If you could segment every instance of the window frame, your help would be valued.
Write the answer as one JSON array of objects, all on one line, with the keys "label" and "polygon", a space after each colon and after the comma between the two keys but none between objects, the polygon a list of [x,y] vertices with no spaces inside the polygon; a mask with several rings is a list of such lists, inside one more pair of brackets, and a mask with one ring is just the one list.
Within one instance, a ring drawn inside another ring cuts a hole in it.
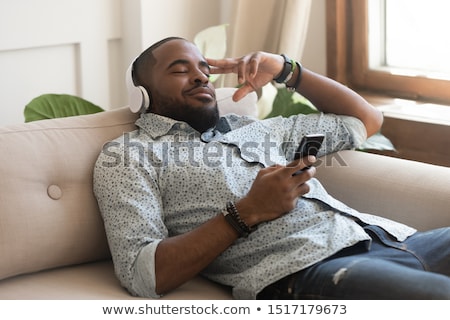
[{"label": "window frame", "polygon": [[450,104],[450,81],[446,80],[428,78],[421,76],[412,76],[397,74],[384,70],[375,70],[369,68],[368,27],[368,0],[327,0],[326,6],[327,34],[327,75],[332,78],[351,87],[356,90],[374,92],[398,98],[429,101]]}]

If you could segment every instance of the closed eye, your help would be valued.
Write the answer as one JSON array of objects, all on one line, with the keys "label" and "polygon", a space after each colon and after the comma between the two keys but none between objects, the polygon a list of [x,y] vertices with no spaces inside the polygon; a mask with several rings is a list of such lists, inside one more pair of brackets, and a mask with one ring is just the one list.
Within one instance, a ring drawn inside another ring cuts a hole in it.
[{"label": "closed eye", "polygon": [[188,70],[175,70],[171,72],[177,74],[178,73],[179,74],[188,73]]}]

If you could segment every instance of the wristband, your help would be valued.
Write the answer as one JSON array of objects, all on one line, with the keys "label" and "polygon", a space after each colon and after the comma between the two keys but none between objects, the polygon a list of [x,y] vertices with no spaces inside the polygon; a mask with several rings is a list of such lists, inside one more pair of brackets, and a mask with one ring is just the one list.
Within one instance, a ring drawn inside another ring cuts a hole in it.
[{"label": "wristband", "polygon": [[297,67],[297,63],[293,60],[291,60],[291,64],[292,64],[291,70],[287,77],[286,78],[283,82],[287,87],[287,84],[292,78]]},{"label": "wristband", "polygon": [[234,203],[230,201],[230,202],[227,203],[226,208],[222,213],[225,218],[225,219],[235,230],[238,233],[239,237],[248,237],[249,234],[255,230],[256,230],[256,228],[252,228],[247,225],[240,217],[236,207]]},{"label": "wristband", "polygon": [[283,69],[281,73],[277,78],[273,79],[275,82],[280,83],[285,83],[286,79],[291,73],[291,77],[294,69],[293,67],[294,63],[293,60],[289,59],[285,54],[281,54],[285,61],[283,67]]},{"label": "wristband", "polygon": [[289,86],[286,84],[287,89],[290,91],[295,91],[298,87],[300,84],[302,77],[302,66],[299,62],[295,62],[296,65],[298,69],[298,72],[296,80],[294,84],[294,86]]}]

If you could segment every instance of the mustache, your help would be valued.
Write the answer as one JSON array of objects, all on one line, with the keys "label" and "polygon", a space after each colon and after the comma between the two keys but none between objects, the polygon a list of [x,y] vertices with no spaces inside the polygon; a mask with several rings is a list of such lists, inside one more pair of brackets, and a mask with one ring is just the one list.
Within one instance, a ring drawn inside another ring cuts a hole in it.
[{"label": "mustache", "polygon": [[194,94],[199,92],[203,92],[208,93],[215,98],[216,98],[215,92],[216,91],[207,85],[203,84],[197,84],[193,86],[185,91],[184,92],[184,93],[189,94]]}]

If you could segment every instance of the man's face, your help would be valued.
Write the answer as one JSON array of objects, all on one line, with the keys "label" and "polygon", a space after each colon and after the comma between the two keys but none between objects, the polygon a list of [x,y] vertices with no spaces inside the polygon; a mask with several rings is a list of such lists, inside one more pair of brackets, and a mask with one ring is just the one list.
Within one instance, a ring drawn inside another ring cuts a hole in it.
[{"label": "man's face", "polygon": [[153,54],[155,61],[154,65],[148,72],[144,80],[150,90],[152,98],[152,112],[181,121],[185,121],[198,131],[202,132],[214,126],[218,120],[218,113],[214,87],[209,81],[209,67],[206,61],[196,46],[187,41],[181,40],[172,40],[153,50]]}]

